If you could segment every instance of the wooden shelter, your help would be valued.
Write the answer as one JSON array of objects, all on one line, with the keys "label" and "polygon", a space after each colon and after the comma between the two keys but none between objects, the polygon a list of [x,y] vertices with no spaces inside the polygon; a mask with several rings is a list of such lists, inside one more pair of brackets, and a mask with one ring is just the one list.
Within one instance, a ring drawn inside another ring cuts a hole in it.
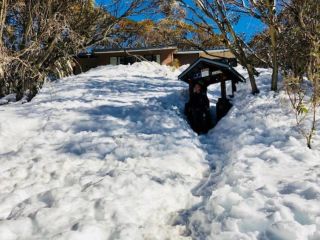
[{"label": "wooden shelter", "polygon": [[201,82],[203,85],[208,86],[212,84],[221,83],[221,97],[226,99],[226,88],[225,81],[232,81],[232,87],[233,92],[236,91],[236,83],[245,81],[245,78],[240,74],[231,66],[228,64],[228,60],[221,59],[217,59],[199,58],[184,71],[180,74],[178,78],[183,81],[191,85]]},{"label": "wooden shelter", "polygon": [[206,97],[207,87],[212,84],[220,83],[221,87],[221,96],[218,100],[216,107],[216,114],[217,120],[220,120],[229,110],[232,106],[229,100],[227,95],[226,84],[227,81],[231,81],[232,87],[232,97],[236,89],[236,84],[239,82],[244,82],[245,78],[234,69],[231,65],[229,59],[215,59],[203,58],[201,57],[192,64],[184,71],[180,74],[178,78],[183,81],[189,84],[189,88],[190,100],[192,97],[193,89],[196,84],[200,84]]}]

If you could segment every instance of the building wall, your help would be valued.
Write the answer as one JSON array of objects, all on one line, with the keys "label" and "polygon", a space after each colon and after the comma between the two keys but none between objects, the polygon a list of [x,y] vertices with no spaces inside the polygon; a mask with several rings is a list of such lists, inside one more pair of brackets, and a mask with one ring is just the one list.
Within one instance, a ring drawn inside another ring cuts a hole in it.
[{"label": "building wall", "polygon": [[179,61],[180,65],[184,65],[193,63],[195,61],[199,58],[199,54],[197,53],[192,53],[188,54],[175,54],[174,57],[176,59]]},{"label": "building wall", "polygon": [[87,57],[88,58],[75,58],[76,61],[74,67],[74,71],[73,69],[74,74],[78,74],[82,72],[85,72],[89,70],[98,66],[98,58],[90,57],[91,58]]},{"label": "building wall", "polygon": [[153,50],[147,51],[131,52],[130,51],[128,55],[127,54],[123,52],[109,53],[96,53],[96,54],[98,58],[98,65],[106,65],[110,64],[110,58],[113,57],[119,57],[134,55],[142,56],[147,55],[160,55],[160,61],[162,65],[167,65],[173,62],[173,54],[175,50],[176,49],[169,49],[167,50]]},{"label": "building wall", "polygon": [[179,60],[180,65],[191,64],[195,61],[200,57],[211,58],[209,59],[222,58],[220,57],[227,58],[235,58],[235,56],[228,50],[226,51],[209,51],[209,55],[203,52],[197,53],[178,53],[174,54],[174,58],[178,60]]},{"label": "building wall", "polygon": [[235,56],[231,53],[232,52],[228,50],[226,51],[214,51],[210,52],[210,51],[208,52],[214,56],[209,55],[205,53],[204,52],[200,53],[200,57],[210,58],[212,59],[221,57],[226,58],[235,58]]},{"label": "building wall", "polygon": [[110,64],[110,62],[108,54],[96,54],[97,60],[97,66],[108,65]]},{"label": "building wall", "polygon": [[160,51],[161,64],[164,65],[168,65],[172,63],[174,59],[174,55],[175,49],[168,49],[170,50],[166,50]]},{"label": "building wall", "polygon": [[94,68],[98,66],[109,65],[110,63],[110,58],[113,57],[121,57],[130,56],[130,54],[135,55],[143,56],[146,55],[160,55],[160,63],[163,65],[168,65],[172,63],[174,58],[173,59],[173,54],[175,51],[175,49],[166,49],[162,50],[152,50],[146,51],[132,52],[128,55],[124,52],[106,53],[95,53],[93,57],[88,57],[76,58],[78,64],[75,65],[74,69],[74,73],[77,74],[88,71],[89,69]]},{"label": "building wall", "polygon": [[[218,57],[231,58],[236,58],[229,50],[225,51],[209,51],[213,56],[208,55],[202,52],[200,53],[175,53],[176,49],[163,49],[161,50],[150,50],[135,52],[131,52],[131,54],[136,55],[144,56],[145,55],[160,55],[160,61],[162,65],[170,65],[173,61],[175,59],[179,60],[180,65],[190,64],[197,60],[200,57],[204,57],[213,59]],[[106,65],[110,65],[110,57],[118,57],[131,56],[124,52],[117,52],[111,53],[105,52],[107,53],[95,53],[93,56],[89,57],[80,58],[76,58],[79,64],[76,64],[74,71],[75,75],[76,74],[87,71],[92,68],[99,66]]]}]

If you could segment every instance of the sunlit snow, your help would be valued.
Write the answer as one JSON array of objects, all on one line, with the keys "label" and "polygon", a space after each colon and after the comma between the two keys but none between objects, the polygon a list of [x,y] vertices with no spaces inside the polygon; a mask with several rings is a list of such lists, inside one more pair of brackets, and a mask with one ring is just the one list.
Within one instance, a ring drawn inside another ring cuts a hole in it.
[{"label": "sunlit snow", "polygon": [[[274,93],[269,91],[270,71],[261,68],[258,83],[262,93],[257,96],[250,95],[249,83],[242,84],[233,100],[234,108],[206,135],[199,136],[191,130],[183,114],[184,103],[187,99],[187,85],[176,80],[181,70],[173,70],[169,67],[144,62],[128,66],[110,66],[100,67],[83,74],[62,79],[56,82],[48,83],[30,103],[23,104],[19,102],[0,106],[0,240],[55,239],[83,239],[87,240],[124,239],[132,240],[147,239],[215,239],[254,239],[313,240],[320,239],[320,150],[319,137],[315,138],[312,150],[308,149],[303,138],[296,129],[293,116],[284,104],[286,98],[284,92]],[[213,103],[219,93],[219,86],[210,87],[209,95]]]}]

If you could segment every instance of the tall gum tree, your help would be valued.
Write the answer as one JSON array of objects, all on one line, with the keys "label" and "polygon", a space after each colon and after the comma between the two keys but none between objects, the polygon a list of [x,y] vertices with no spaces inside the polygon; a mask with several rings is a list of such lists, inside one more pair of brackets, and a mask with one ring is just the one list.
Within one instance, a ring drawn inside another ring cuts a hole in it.
[{"label": "tall gum tree", "polygon": [[196,28],[199,24],[206,29],[207,33],[214,35],[216,35],[218,31],[222,40],[225,46],[229,48],[239,61],[241,65],[247,69],[252,91],[253,95],[259,93],[259,90],[256,83],[255,76],[257,73],[251,60],[250,59],[248,51],[248,47],[245,41],[242,36],[236,33],[234,26],[238,21],[240,17],[236,14],[232,14],[229,10],[229,1],[217,0],[210,1],[208,0],[194,0],[190,1],[184,0],[176,0],[189,11],[188,17],[186,19],[187,22],[191,22]]},{"label": "tall gum tree", "polygon": [[259,20],[264,23],[267,27],[268,34],[270,39],[271,47],[271,64],[273,71],[272,73],[271,88],[272,91],[277,91],[278,87],[278,73],[279,69],[278,50],[278,43],[279,27],[278,22],[277,9],[280,5],[277,0],[229,0],[229,11],[233,12],[237,12],[247,14]]}]

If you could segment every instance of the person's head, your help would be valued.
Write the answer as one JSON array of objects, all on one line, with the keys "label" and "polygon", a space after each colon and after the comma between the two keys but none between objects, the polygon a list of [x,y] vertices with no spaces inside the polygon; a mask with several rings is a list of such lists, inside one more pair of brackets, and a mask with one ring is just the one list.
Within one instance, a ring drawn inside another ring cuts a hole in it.
[{"label": "person's head", "polygon": [[202,88],[200,84],[199,85],[198,83],[194,85],[193,90],[194,93],[200,93]]}]

